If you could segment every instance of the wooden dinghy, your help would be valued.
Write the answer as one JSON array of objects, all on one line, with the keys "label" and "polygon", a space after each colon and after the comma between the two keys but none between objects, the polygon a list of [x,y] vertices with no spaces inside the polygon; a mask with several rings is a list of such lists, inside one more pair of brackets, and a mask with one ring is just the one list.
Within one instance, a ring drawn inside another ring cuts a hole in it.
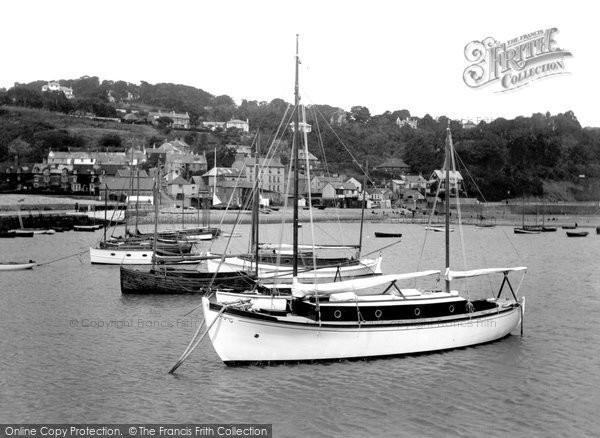
[{"label": "wooden dinghy", "polygon": [[31,269],[36,266],[36,262],[32,260],[27,261],[29,262],[20,262],[12,261],[4,262],[0,262],[0,271],[5,271],[24,270]]}]

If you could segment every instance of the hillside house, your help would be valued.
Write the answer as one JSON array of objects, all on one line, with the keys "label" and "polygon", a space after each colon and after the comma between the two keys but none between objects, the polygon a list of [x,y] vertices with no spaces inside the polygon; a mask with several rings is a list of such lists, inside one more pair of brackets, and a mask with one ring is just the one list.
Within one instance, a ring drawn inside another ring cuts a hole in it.
[{"label": "hillside house", "polygon": [[75,97],[72,88],[63,86],[61,86],[59,82],[55,81],[50,81],[52,82],[49,82],[45,85],[43,85],[41,91],[44,92],[63,92],[63,93],[67,99],[71,99]]},{"label": "hillside house", "polygon": [[429,179],[429,183],[430,191],[436,191],[439,184],[439,189],[440,193],[444,192],[444,187],[446,175],[449,175],[450,192],[453,195],[462,190],[463,178],[459,171],[449,171],[435,170],[432,174]]},{"label": "hillside house", "polygon": [[347,207],[350,202],[358,200],[358,190],[352,183],[345,183],[329,182],[322,188],[322,202],[327,204],[331,203],[337,206],[343,207]]},{"label": "hillside house", "polygon": [[237,155],[235,161],[232,165],[232,169],[237,169],[240,173],[244,175],[245,179],[253,185],[255,182],[255,165],[258,164],[258,177],[261,189],[279,193],[284,193],[286,179],[285,176],[285,168],[281,163],[278,156],[270,159],[262,158],[250,157],[242,155]]},{"label": "hillside house", "polygon": [[190,129],[190,117],[188,113],[176,113],[175,111],[167,112],[163,112],[160,110],[157,112],[149,112],[148,118],[152,121],[153,124],[156,124],[158,119],[164,117],[171,119],[173,121],[171,127],[175,129],[179,128],[184,129]]},{"label": "hillside house", "polygon": [[393,178],[398,177],[405,174],[410,171],[410,167],[400,158],[390,158],[381,164],[375,167],[375,170],[383,172],[390,174]]}]

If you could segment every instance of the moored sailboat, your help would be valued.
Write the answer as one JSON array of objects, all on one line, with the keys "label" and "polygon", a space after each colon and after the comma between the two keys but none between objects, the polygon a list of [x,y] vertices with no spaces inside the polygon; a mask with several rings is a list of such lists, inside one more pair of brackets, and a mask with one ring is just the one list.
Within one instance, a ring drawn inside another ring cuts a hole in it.
[{"label": "moored sailboat", "polygon": [[[267,363],[326,360],[389,356],[451,349],[489,342],[503,338],[512,332],[522,320],[524,309],[524,299],[519,301],[508,277],[510,273],[527,271],[525,267],[492,268],[464,271],[450,270],[449,231],[449,203],[446,201],[446,255],[445,286],[443,290],[436,287],[421,289],[400,287],[399,282],[440,275],[440,271],[427,271],[379,276],[325,284],[299,282],[297,259],[298,249],[297,234],[294,235],[293,251],[294,255],[292,294],[288,307],[283,311],[266,310],[250,298],[228,303],[211,301],[205,296],[202,303],[208,334],[215,350],[225,364]],[[451,281],[501,273],[503,277],[498,295],[485,299],[470,299],[469,294],[463,296],[451,288]],[[445,170],[450,168],[452,146],[451,132],[447,129]],[[296,59],[296,107],[298,104],[298,53]],[[445,193],[450,194],[449,178],[445,177]],[[501,297],[506,288],[510,290],[511,296]],[[190,352],[189,346],[181,360]],[[195,337],[190,345],[198,342]]]}]

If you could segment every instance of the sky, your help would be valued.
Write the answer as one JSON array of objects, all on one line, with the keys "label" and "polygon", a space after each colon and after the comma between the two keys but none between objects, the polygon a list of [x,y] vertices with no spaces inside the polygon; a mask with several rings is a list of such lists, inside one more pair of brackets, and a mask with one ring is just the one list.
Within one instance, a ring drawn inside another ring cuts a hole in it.
[{"label": "sky", "polygon": [[[123,80],[137,84],[167,82],[194,86],[215,95],[228,94],[240,105],[242,99],[268,101],[279,97],[293,103],[296,34],[300,35],[300,85],[304,104],[326,104],[347,110],[358,105],[367,107],[373,115],[407,108],[413,116],[446,116],[456,119],[468,119],[527,116],[537,112],[555,114],[572,110],[583,126],[600,126],[600,114],[595,101],[600,94],[598,44],[600,40],[596,33],[597,8],[595,2],[546,0],[489,2],[473,1],[427,1],[411,2],[372,0],[269,1],[135,0],[122,1],[8,0],[0,6],[3,18],[0,33],[3,61],[0,70],[0,87],[11,87],[14,83],[38,80],[74,79],[85,75],[97,76],[102,80]],[[535,81],[526,86],[504,92],[497,82],[481,88],[468,88],[463,78],[464,70],[472,64],[465,57],[465,45],[491,37],[502,43],[536,31],[551,28],[559,29],[554,35],[555,46],[571,52],[572,56],[564,58],[562,74]]]}]

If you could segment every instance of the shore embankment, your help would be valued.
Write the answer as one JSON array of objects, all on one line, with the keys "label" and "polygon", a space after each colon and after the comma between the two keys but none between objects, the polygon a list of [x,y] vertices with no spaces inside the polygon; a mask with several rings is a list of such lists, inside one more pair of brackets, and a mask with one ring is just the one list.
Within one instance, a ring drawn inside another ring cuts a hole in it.
[{"label": "shore embankment", "polygon": [[[559,226],[576,224],[581,227],[600,227],[600,205],[596,203],[524,203],[516,201],[512,202],[467,205],[461,207],[461,216],[463,224],[472,224],[487,223],[512,226],[540,224]],[[52,217],[72,216],[76,212],[82,213],[105,209],[105,204],[103,200],[33,195],[0,194],[0,226],[10,218],[12,224],[18,215],[25,220],[33,218],[39,222],[43,217],[48,224]],[[205,223],[218,224],[251,223],[251,213],[246,210],[182,210],[173,206],[164,207],[160,207],[159,223]],[[410,211],[401,209],[378,209],[365,209],[364,216],[366,222],[441,224],[444,220],[443,216],[423,210]],[[339,208],[310,209],[302,208],[299,212],[299,222],[352,222],[361,221],[362,209]],[[262,209],[260,215],[261,223],[291,222],[292,212],[281,209]],[[138,214],[138,223],[154,223],[154,209],[147,206]],[[456,208],[451,209],[451,222],[456,224],[458,216]],[[119,207],[114,203],[108,203],[108,209]]]}]

